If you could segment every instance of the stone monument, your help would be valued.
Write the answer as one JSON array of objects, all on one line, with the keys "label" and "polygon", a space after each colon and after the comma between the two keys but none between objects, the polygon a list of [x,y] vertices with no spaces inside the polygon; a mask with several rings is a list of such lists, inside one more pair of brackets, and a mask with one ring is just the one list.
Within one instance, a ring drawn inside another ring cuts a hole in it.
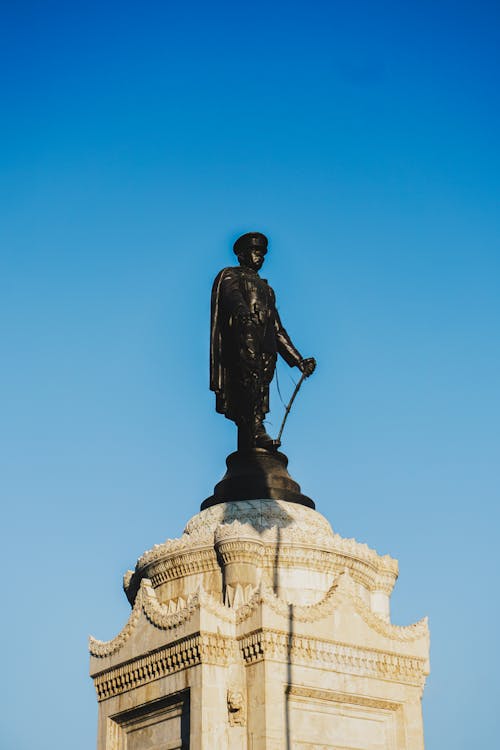
[{"label": "stone monument", "polygon": [[216,409],[238,425],[238,450],[227,458],[227,473],[179,537],[154,546],[138,559],[135,569],[124,574],[124,589],[132,609],[124,629],[109,643],[90,638],[91,670],[99,705],[97,750],[424,750],[421,696],[429,666],[429,634],[426,620],[404,627],[390,624],[390,596],[398,574],[397,561],[353,540],[339,537],[288,473],[286,456],[278,450],[281,440],[269,437],[262,422],[269,408],[269,388],[278,354],[302,371],[302,380],[314,373],[315,360],[301,358],[281,323],[275,305],[274,292],[259,275],[268,241],[261,233],[249,233],[234,245],[241,266],[225,269],[216,277],[212,297],[211,354],[211,388],[216,392]]}]

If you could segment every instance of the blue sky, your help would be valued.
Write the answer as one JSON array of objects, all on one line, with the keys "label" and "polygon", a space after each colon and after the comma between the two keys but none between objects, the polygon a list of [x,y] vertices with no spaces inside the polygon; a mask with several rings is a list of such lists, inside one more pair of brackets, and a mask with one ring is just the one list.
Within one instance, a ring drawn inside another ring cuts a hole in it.
[{"label": "blue sky", "polygon": [[[233,263],[231,245],[240,232],[256,229],[269,234],[271,245],[263,272],[275,288],[283,321],[302,353],[318,358],[318,372],[303,386],[284,434],[291,472],[337,531],[400,559],[400,576],[393,598],[393,620],[402,625],[430,615],[432,671],[424,698],[426,748],[444,750],[495,747],[498,735],[497,687],[493,664],[498,659],[496,575],[498,542],[500,181],[499,12],[496,3],[423,2],[403,3],[189,3],[3,3],[0,26],[0,326],[2,417],[0,439],[4,588],[1,747],[21,749],[64,747],[70,735],[73,750],[94,746],[97,704],[87,672],[87,635],[111,639],[125,623],[129,608],[121,589],[121,575],[147,547],[179,534],[223,473],[224,459],[236,443],[234,426],[215,413],[208,382],[208,319],[211,282],[220,267]],[[274,390],[269,430],[277,433],[283,409]],[[292,372],[283,363],[278,370],[284,398],[293,390]]]}]

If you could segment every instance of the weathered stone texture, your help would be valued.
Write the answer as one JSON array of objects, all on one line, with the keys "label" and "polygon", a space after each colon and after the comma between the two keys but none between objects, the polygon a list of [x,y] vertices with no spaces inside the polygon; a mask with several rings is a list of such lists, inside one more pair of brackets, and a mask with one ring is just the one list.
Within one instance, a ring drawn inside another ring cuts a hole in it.
[{"label": "weathered stone texture", "polygon": [[390,624],[389,598],[398,574],[397,561],[334,533],[326,519],[314,510],[282,501],[262,500],[215,505],[191,518],[182,537],[157,545],[138,560],[135,570],[124,575],[124,588],[133,608],[127,624],[114,639],[106,643],[90,638],[91,668],[99,703],[98,750],[213,750],[422,750],[424,746],[421,707],[421,697],[429,665],[429,635],[426,619],[404,628]]}]

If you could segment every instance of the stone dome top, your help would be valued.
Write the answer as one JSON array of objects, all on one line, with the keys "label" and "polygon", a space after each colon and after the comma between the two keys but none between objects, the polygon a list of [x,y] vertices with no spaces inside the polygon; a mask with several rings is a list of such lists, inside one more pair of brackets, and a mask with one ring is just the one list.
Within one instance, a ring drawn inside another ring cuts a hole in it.
[{"label": "stone dome top", "polygon": [[254,584],[263,576],[276,579],[278,567],[287,583],[287,595],[293,599],[300,595],[306,571],[313,580],[319,598],[336,576],[346,570],[367,595],[373,591],[391,592],[398,574],[398,562],[388,555],[382,556],[367,546],[352,539],[346,539],[335,533],[326,518],[317,511],[299,504],[277,500],[263,499],[220,503],[199,512],[189,520],[181,537],[156,545],[138,559],[134,572],[128,571],[124,578],[124,587],[129,601],[133,603],[142,578],[150,579],[161,598],[169,599],[176,593],[181,579],[185,582],[191,578],[192,587],[201,583],[215,595],[223,596],[224,585],[215,581],[229,561],[235,563],[244,559],[246,565],[253,565],[257,570]]}]

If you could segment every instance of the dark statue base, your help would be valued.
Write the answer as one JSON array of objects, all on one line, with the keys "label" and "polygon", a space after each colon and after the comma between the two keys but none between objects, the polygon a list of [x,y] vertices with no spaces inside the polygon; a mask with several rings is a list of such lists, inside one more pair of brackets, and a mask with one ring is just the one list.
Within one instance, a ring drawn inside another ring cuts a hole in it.
[{"label": "dark statue base", "polygon": [[286,455],[278,451],[269,451],[258,447],[251,451],[238,451],[231,454],[226,459],[227,471],[224,477],[214,488],[214,494],[202,503],[201,511],[219,503],[231,501],[266,499],[281,500],[300,504],[315,509],[314,501],[301,493],[299,484],[292,479],[287,471],[288,459]]}]

